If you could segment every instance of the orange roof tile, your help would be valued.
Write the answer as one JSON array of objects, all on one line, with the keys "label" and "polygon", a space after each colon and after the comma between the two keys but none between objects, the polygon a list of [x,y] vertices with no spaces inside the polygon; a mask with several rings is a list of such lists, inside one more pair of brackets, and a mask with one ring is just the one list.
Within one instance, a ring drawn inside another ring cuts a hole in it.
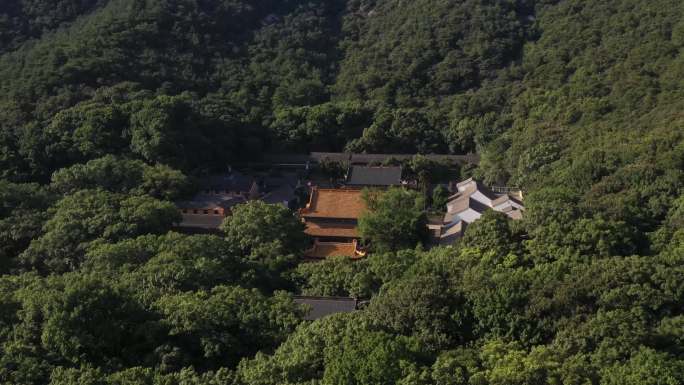
[{"label": "orange roof tile", "polygon": [[312,190],[310,200],[306,207],[300,211],[303,218],[332,218],[357,219],[366,209],[366,205],[361,195],[361,190],[349,189],[321,189],[314,187]]},{"label": "orange roof tile", "polygon": [[317,221],[313,220],[306,220],[306,226],[305,233],[314,237],[336,237],[355,238],[359,237],[356,223],[347,223],[333,222],[329,223]]},{"label": "orange roof tile", "polygon": [[366,254],[358,250],[357,242],[355,240],[351,242],[322,242],[316,241],[311,249],[307,250],[304,257],[313,258],[324,258],[342,256],[356,258],[361,258]]}]

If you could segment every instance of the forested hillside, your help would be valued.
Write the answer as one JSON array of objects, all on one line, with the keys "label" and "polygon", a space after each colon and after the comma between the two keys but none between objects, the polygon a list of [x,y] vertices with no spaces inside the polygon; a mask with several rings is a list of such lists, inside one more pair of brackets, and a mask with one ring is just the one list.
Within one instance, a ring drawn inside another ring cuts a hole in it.
[{"label": "forested hillside", "polygon": [[[684,1],[663,0],[3,0],[0,9],[0,384],[238,384],[468,384],[679,385],[684,377]],[[179,214],[172,202],[193,191],[195,177],[273,152],[339,151],[476,154],[482,158],[477,168],[462,170],[490,184],[516,186],[524,190],[526,211],[520,223],[490,212],[470,227],[458,245],[427,250],[418,243],[376,251],[361,261],[338,258],[315,264],[296,264],[304,246],[300,222],[280,206],[248,204],[223,224],[223,235],[183,235],[170,231]],[[363,310],[309,322],[291,294],[352,296],[370,300]]]}]

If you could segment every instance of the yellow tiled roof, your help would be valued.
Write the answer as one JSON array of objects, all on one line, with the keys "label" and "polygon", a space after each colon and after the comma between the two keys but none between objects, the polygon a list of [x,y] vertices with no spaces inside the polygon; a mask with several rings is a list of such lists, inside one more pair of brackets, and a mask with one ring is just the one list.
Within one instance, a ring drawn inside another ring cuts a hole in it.
[{"label": "yellow tiled roof", "polygon": [[361,190],[351,189],[319,189],[314,187],[312,190],[310,200],[306,207],[300,211],[303,218],[326,218],[357,219],[366,209],[366,205],[361,195]]},{"label": "yellow tiled roof", "polygon": [[355,258],[361,258],[366,254],[358,250],[357,242],[355,240],[351,242],[322,242],[316,241],[313,247],[306,252],[304,256],[311,258],[326,258],[330,257],[343,256]]},{"label": "yellow tiled roof", "polygon": [[334,237],[355,238],[359,237],[356,223],[347,223],[333,222],[329,223],[317,221],[314,219],[306,220],[306,226],[305,233],[313,237]]}]

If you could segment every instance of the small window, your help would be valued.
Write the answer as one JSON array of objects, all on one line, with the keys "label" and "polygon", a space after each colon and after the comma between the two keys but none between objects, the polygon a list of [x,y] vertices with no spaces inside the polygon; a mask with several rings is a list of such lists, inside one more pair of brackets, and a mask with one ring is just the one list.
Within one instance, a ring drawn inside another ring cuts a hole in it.
[{"label": "small window", "polygon": [[193,212],[195,214],[199,213],[198,212],[198,210],[194,209]]},{"label": "small window", "polygon": [[188,210],[187,209],[183,209],[182,212],[186,214],[187,214]]},{"label": "small window", "polygon": [[209,210],[203,210],[204,215],[205,214],[208,214],[209,212]]},{"label": "small window", "polygon": [[217,215],[219,215],[219,210],[214,210],[214,214]]}]

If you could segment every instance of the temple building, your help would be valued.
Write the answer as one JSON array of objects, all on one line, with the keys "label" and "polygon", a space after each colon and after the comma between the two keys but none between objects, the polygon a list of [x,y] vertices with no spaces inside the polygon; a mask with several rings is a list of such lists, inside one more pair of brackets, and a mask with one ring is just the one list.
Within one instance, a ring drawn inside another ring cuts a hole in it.
[{"label": "temple building", "polygon": [[231,208],[239,204],[244,203],[248,200],[241,196],[218,195],[198,194],[190,200],[177,202],[176,205],[181,212],[182,221],[178,224],[180,228],[192,228],[210,231],[218,229],[226,217],[231,215]]},{"label": "temple building", "polygon": [[346,185],[356,187],[381,187],[400,186],[402,183],[402,167],[380,167],[358,166],[352,166],[349,170],[347,177]]},{"label": "temple building", "polygon": [[366,209],[361,190],[355,189],[328,189],[313,187],[308,204],[300,210],[300,216],[306,225],[305,233],[314,238],[314,245],[306,252],[305,257],[313,259],[321,259],[334,256],[362,257],[364,254],[359,247],[358,241],[360,237],[357,229],[358,219]]},{"label": "temple building", "polygon": [[226,217],[231,215],[233,207],[251,200],[261,200],[270,204],[281,204],[287,207],[295,206],[297,198],[295,192],[299,185],[299,180],[296,174],[287,174],[275,176],[247,175],[231,169],[227,174],[209,176],[201,180],[201,190],[189,200],[176,202],[181,214],[182,220],[177,226],[181,229],[186,230],[193,229],[205,232],[216,232]]},{"label": "temple building", "polygon": [[467,226],[480,218],[485,211],[490,209],[501,212],[515,220],[521,219],[524,211],[521,191],[495,192],[471,178],[456,184],[454,194],[448,198],[447,211],[440,226],[435,227],[430,226],[434,236],[440,244],[449,244],[462,236]]}]

